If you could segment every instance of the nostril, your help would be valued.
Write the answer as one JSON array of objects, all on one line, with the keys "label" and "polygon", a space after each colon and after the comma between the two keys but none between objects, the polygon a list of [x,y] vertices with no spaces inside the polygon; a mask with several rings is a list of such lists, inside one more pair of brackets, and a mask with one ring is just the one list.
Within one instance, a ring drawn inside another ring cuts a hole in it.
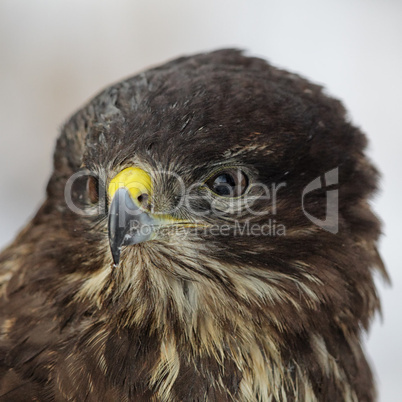
[{"label": "nostril", "polygon": [[146,208],[148,207],[148,201],[149,197],[148,194],[144,193],[139,196],[138,196],[137,200],[138,200],[141,206],[141,207]]}]

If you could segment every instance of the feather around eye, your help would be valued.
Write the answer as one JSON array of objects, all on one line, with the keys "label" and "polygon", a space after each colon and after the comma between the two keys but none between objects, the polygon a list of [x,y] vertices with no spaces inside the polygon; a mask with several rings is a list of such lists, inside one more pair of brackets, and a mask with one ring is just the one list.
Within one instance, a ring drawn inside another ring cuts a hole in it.
[{"label": "feather around eye", "polygon": [[207,180],[206,184],[208,188],[218,195],[224,197],[238,197],[244,194],[248,186],[248,179],[244,172],[238,169],[230,169],[219,172]]}]

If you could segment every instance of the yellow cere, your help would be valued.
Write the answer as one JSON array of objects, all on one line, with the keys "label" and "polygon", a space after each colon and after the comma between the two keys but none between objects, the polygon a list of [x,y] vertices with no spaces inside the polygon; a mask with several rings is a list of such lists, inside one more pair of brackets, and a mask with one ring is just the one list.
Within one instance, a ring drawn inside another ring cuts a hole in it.
[{"label": "yellow cere", "polygon": [[114,177],[109,184],[108,193],[111,200],[118,189],[123,187],[127,189],[134,200],[136,200],[142,194],[152,195],[152,183],[150,175],[142,169],[137,167],[130,167],[123,170]]}]

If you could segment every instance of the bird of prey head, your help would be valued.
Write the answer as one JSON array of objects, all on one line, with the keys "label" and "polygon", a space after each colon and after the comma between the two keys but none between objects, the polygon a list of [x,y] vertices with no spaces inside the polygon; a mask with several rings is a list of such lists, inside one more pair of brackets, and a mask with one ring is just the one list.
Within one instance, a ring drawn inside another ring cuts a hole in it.
[{"label": "bird of prey head", "polygon": [[0,401],[374,401],[373,378],[359,340],[379,304],[372,276],[375,269],[387,276],[375,246],[381,229],[367,202],[376,187],[378,173],[365,156],[366,137],[346,119],[343,106],[307,80],[232,49],[181,58],[144,72],[107,88],[80,110],[64,125],[55,150],[54,170],[47,188],[47,198],[34,218],[0,257]]}]

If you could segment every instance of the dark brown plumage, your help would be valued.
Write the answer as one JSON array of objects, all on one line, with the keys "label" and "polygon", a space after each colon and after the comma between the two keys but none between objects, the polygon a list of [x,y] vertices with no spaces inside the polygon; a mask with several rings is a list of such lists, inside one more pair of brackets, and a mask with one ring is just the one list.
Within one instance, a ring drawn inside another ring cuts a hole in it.
[{"label": "dark brown plumage", "polygon": [[[365,156],[366,137],[347,121],[341,102],[326,96],[319,87],[294,74],[274,68],[261,59],[246,57],[232,49],[178,59],[107,88],[76,114],[64,126],[55,151],[54,170],[47,188],[47,198],[35,217],[0,256],[0,400],[9,401],[232,401],[374,401],[375,395],[372,375],[359,340],[379,305],[373,281],[373,270],[386,274],[375,246],[381,229],[367,202],[376,187],[377,173]],[[154,237],[141,238],[127,226],[112,229],[121,209],[109,185],[118,173],[137,166],[152,179],[152,189],[132,199],[142,218],[154,220],[169,211],[169,223],[155,230]],[[305,212],[324,221],[328,189],[339,191],[338,230],[329,230],[313,223]],[[337,168],[338,182],[327,189],[319,186],[303,198],[303,190],[316,179]],[[270,226],[271,234],[240,232],[246,225]],[[281,184],[275,198],[262,197],[262,187]],[[84,172],[69,189],[70,178],[78,172]],[[234,198],[225,193],[227,188],[237,191]],[[71,201],[82,214],[70,209]]]}]

